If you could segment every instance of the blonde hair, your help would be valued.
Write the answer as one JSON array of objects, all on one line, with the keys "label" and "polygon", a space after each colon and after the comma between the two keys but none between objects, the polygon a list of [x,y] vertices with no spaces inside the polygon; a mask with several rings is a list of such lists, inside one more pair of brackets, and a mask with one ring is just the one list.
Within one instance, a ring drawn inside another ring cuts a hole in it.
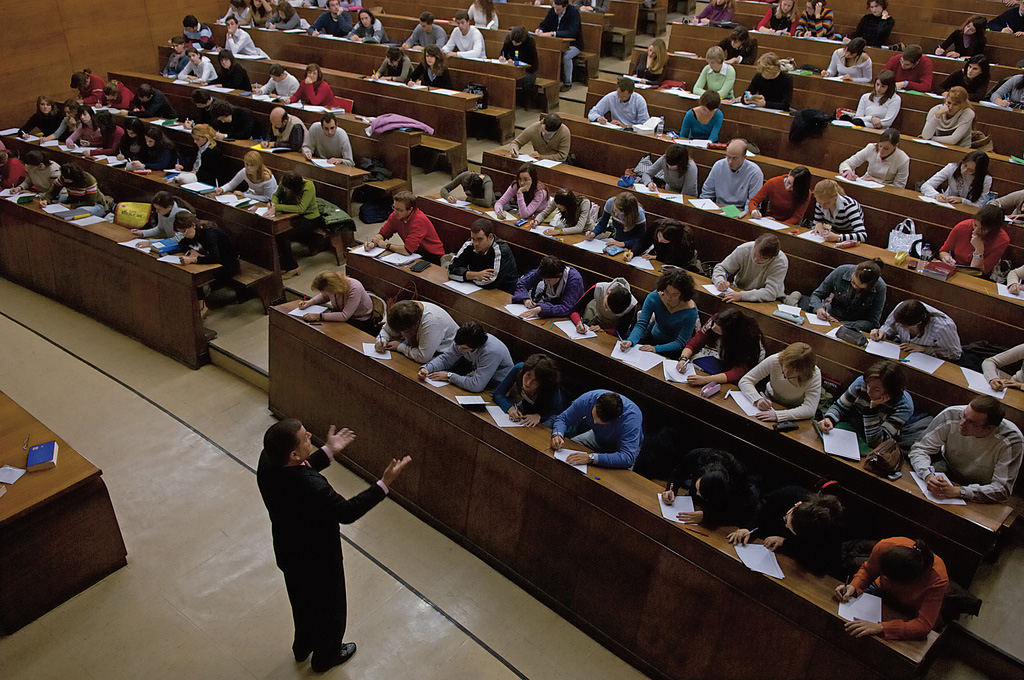
[{"label": "blonde hair", "polygon": [[774,52],[769,52],[759,57],[756,63],[756,69],[759,74],[764,75],[766,71],[772,71],[781,72],[781,66],[780,61]]},{"label": "blonde hair", "polygon": [[207,124],[199,124],[194,126],[192,133],[193,137],[200,137],[204,139],[209,143],[211,147],[216,146],[216,132],[213,127]]},{"label": "blonde hair", "polygon": [[724,63],[725,59],[725,51],[720,47],[716,45],[709,48],[706,53],[706,61],[714,61],[720,63]]},{"label": "blonde hair", "polygon": [[845,192],[835,180],[827,179],[818,182],[813,189],[813,194],[818,201],[835,199],[839,195],[845,195]]},{"label": "blonde hair", "polygon": [[350,283],[346,276],[335,271],[326,270],[317,274],[312,282],[311,289],[321,292],[346,295],[350,288]]},{"label": "blonde hair", "polygon": [[796,369],[799,375],[799,382],[803,384],[810,380],[816,367],[816,355],[809,344],[802,342],[797,342],[789,345],[779,352],[778,360],[782,368],[790,367]]},{"label": "blonde hair", "polygon": [[797,5],[796,0],[792,0],[791,8],[788,13],[783,13],[781,7],[783,0],[779,0],[776,6],[774,14],[775,18],[786,18],[792,20],[796,18],[797,10]]},{"label": "blonde hair", "polygon": [[956,105],[966,104],[968,108],[973,108],[973,106],[969,99],[968,93],[964,87],[960,86],[953,86],[947,93],[947,97]]},{"label": "blonde hair", "polygon": [[256,182],[261,182],[269,180],[272,175],[270,171],[266,167],[263,162],[261,153],[252,149],[243,156],[243,163],[247,165],[253,165],[256,169],[256,176],[251,178],[246,170],[246,178]]},{"label": "blonde hair", "polygon": [[660,38],[653,41],[651,44],[655,49],[655,60],[652,65],[649,54],[647,57],[647,65],[649,70],[654,73],[659,74],[663,72],[668,60],[666,41]]}]

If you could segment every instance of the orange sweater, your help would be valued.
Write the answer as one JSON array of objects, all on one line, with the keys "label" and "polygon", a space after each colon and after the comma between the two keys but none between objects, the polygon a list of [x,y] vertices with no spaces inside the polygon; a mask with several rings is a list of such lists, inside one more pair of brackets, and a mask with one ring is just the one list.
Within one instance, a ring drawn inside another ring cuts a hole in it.
[{"label": "orange sweater", "polygon": [[796,225],[800,223],[806,213],[811,201],[811,196],[810,192],[801,202],[797,203],[794,193],[785,189],[784,181],[786,174],[769,179],[751,200],[748,206],[748,210],[761,209],[761,205],[767,200],[768,204],[767,209],[762,211],[765,216],[783,222]]},{"label": "orange sweater", "polygon": [[904,607],[917,610],[917,618],[908,621],[896,619],[883,622],[883,636],[888,639],[924,639],[933,628],[937,620],[948,585],[947,573],[942,559],[935,555],[933,567],[917,581],[907,584],[895,583],[880,574],[880,556],[891,548],[897,546],[913,547],[914,541],[901,537],[883,539],[874,548],[869,559],[861,568],[851,582],[859,596],[869,584],[876,580],[884,598],[890,598]]}]

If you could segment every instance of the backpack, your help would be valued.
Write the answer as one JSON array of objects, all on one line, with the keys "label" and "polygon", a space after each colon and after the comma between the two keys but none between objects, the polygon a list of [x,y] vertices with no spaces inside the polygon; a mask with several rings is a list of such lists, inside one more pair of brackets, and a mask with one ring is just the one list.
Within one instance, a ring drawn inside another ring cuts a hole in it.
[{"label": "backpack", "polygon": [[386,221],[392,211],[392,201],[385,201],[377,200],[375,201],[367,201],[361,204],[358,214],[360,221],[367,224],[381,223]]},{"label": "backpack", "polygon": [[806,108],[796,112],[792,122],[789,136],[790,142],[799,143],[813,135],[820,136],[834,117],[826,112],[812,108]]}]

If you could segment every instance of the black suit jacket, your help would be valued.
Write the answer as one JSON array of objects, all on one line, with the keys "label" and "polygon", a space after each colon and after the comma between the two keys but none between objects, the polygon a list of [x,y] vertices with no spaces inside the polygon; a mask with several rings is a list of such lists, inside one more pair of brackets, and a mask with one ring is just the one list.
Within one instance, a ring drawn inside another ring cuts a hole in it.
[{"label": "black suit jacket", "polygon": [[337,493],[319,471],[330,465],[330,459],[322,448],[310,455],[309,462],[311,466],[273,467],[265,453],[261,455],[257,472],[257,484],[271,519],[274,548],[278,566],[283,570],[298,569],[317,571],[323,569],[341,569],[341,547],[338,525],[355,522],[384,498],[386,494],[377,483],[351,499],[346,499]]}]

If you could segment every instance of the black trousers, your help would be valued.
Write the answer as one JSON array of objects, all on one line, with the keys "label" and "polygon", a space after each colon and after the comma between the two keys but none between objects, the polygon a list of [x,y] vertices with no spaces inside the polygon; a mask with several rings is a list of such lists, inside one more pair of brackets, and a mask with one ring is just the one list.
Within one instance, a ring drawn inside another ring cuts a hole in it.
[{"label": "black trousers", "polygon": [[324,221],[322,216],[312,219],[294,219],[291,223],[292,227],[289,231],[277,236],[281,271],[290,271],[298,267],[298,264],[291,247],[291,241],[299,241],[312,250],[314,241],[317,237],[316,232],[325,228]]},{"label": "black trousers", "polygon": [[325,569],[320,565],[310,565],[300,569],[282,569],[292,611],[295,630],[294,649],[312,650],[314,661],[326,662],[340,654],[347,621],[347,601],[342,563],[339,559],[337,564]]}]

